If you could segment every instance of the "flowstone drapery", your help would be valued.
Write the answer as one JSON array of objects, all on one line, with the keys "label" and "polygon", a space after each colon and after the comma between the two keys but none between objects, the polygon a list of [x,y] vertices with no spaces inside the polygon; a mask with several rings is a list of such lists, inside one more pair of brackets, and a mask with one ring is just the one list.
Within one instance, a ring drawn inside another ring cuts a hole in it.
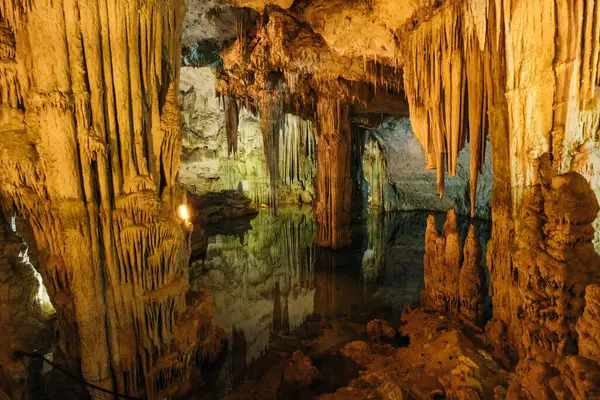
[{"label": "flowstone drapery", "polygon": [[91,383],[129,395],[157,398],[176,393],[206,352],[202,347],[200,331],[210,324],[203,301],[187,296],[188,228],[177,218],[176,209],[186,199],[176,180],[181,149],[178,86],[181,47],[180,40],[184,1],[63,1],[8,1],[0,3],[1,67],[0,92],[0,191],[3,208],[16,211],[30,221],[39,248],[41,273],[58,316],[63,356],[72,370]]}]

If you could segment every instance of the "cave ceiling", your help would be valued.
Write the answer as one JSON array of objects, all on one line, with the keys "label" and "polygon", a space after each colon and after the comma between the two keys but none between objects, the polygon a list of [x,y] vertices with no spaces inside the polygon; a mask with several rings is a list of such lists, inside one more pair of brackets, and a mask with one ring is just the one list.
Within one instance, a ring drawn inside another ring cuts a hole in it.
[{"label": "cave ceiling", "polygon": [[[231,94],[251,100],[257,98],[257,92],[267,87],[277,86],[276,79],[285,80],[288,100],[286,106],[292,111],[312,117],[317,94],[343,99],[353,105],[353,114],[380,114],[396,116],[408,116],[408,104],[403,88],[401,38],[408,25],[413,26],[415,17],[431,10],[426,3],[410,1],[399,7],[397,2],[385,0],[375,3],[366,1],[221,1],[213,6],[222,10],[226,6],[230,17],[224,17],[222,12],[213,18],[214,31],[228,32],[223,36],[207,38],[222,44],[220,51],[224,66],[218,84],[218,90],[224,94]],[[193,24],[184,23],[183,42],[190,44],[188,31],[193,29]],[[192,2],[189,13],[197,13]],[[232,29],[231,19],[236,20],[236,28]],[[235,31],[236,37],[232,38],[231,31]]]}]

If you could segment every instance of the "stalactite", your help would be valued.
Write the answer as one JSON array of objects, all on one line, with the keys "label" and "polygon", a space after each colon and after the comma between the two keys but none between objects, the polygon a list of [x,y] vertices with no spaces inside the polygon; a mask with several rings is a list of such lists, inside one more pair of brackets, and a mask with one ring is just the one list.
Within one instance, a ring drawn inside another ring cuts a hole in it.
[{"label": "stalactite", "polygon": [[425,149],[428,169],[437,169],[438,180],[437,187],[441,197],[444,191],[444,169],[446,168],[450,176],[456,176],[457,155],[464,145],[468,127],[471,155],[470,178],[471,212],[474,216],[474,210],[478,173],[483,164],[485,136],[487,128],[487,108],[485,99],[484,70],[482,51],[485,45],[486,29],[485,20],[487,12],[486,7],[476,2],[445,5],[437,14],[421,24],[407,35],[406,42],[407,59],[404,72],[404,83],[410,106],[411,121],[415,133]]},{"label": "stalactite", "polygon": [[279,137],[283,122],[283,111],[279,92],[275,90],[263,90],[259,95],[259,105],[261,130],[263,135],[263,141],[265,156],[270,183],[270,203],[273,209],[274,214],[277,215],[278,210],[277,193],[279,174]]},{"label": "stalactite", "polygon": [[378,139],[373,136],[368,136],[362,160],[364,174],[369,186],[368,189],[368,201],[371,206],[385,209],[386,205],[386,198],[388,182],[387,177],[387,162],[380,143]]},{"label": "stalactite", "polygon": [[292,185],[296,183],[306,182],[312,178],[312,169],[309,163],[314,157],[315,137],[311,122],[300,118],[291,114],[285,114],[283,127],[279,138],[280,160],[279,170],[280,180],[284,185]]},{"label": "stalactite", "polygon": [[466,69],[466,74],[468,78],[467,89],[468,115],[470,158],[470,184],[471,218],[475,215],[476,192],[479,172],[484,163],[485,153],[485,137],[487,129],[487,107],[484,86],[485,79],[484,74],[483,54],[480,50],[473,33],[464,39],[466,42],[465,59]]},{"label": "stalactite", "polygon": [[237,153],[238,145],[238,140],[237,136],[238,132],[238,115],[239,111],[236,99],[232,96],[224,96],[225,120],[225,125],[227,141],[228,153],[230,155]]},{"label": "stalactite", "polygon": [[352,189],[351,168],[350,164],[351,156],[351,134],[349,120],[349,106],[337,100],[321,97],[317,104],[318,134],[318,181],[316,218],[318,225],[317,245],[325,247],[341,248],[350,244],[350,211],[351,199],[349,195]]}]

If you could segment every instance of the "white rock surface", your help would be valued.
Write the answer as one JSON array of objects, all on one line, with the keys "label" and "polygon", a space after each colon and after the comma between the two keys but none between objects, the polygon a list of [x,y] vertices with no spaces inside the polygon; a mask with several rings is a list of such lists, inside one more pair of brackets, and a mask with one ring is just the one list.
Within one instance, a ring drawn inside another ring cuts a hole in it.
[{"label": "white rock surface", "polygon": [[[262,136],[258,117],[241,106],[239,114],[238,137],[238,152],[234,155],[228,156],[224,112],[215,93],[215,75],[213,70],[207,67],[203,68],[183,67],[181,71],[180,100],[182,111],[182,132],[183,140],[179,180],[190,190],[200,194],[227,189],[236,189],[241,185],[254,203],[267,203],[269,187]],[[306,132],[299,128],[299,124],[307,124],[296,117],[286,114],[285,132],[280,143],[280,178],[278,196],[280,203],[297,203],[301,197],[303,203],[311,203],[314,196],[312,180],[316,173],[314,149],[314,138],[311,142],[312,153],[309,157],[300,154],[295,162],[289,162],[292,152],[302,152],[296,144]],[[293,164],[295,173],[284,177],[284,166],[287,159],[289,168]]]},{"label": "white rock surface", "polygon": [[[386,159],[388,184],[385,196],[385,207],[386,211],[401,210],[434,210],[445,211],[454,208],[458,213],[468,215],[470,210],[469,187],[469,150],[467,145],[459,154],[458,159],[457,175],[453,177],[445,176],[445,196],[440,199],[436,189],[436,170],[425,170],[425,153],[412,130],[409,119],[401,119],[396,121],[387,120],[376,130],[371,134],[380,144]],[[489,204],[493,185],[493,180],[489,142],[486,142],[486,160],[478,181],[476,212],[476,217],[490,219],[490,208]],[[364,166],[365,172],[370,168]],[[365,174],[368,182],[370,176]]]}]

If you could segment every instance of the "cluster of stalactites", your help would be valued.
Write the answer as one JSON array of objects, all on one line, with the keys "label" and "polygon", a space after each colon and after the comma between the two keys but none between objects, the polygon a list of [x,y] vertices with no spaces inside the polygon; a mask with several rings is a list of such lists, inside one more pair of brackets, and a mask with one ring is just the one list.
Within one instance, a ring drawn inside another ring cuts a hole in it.
[{"label": "cluster of stalactites", "polygon": [[225,96],[219,96],[219,100],[225,115],[225,126],[227,145],[228,151],[228,155],[236,155],[238,148],[238,135],[239,115],[239,111],[236,97],[224,95]]},{"label": "cluster of stalactites", "polygon": [[280,91],[273,90],[262,90],[259,94],[259,100],[258,98],[260,117],[260,124],[262,133],[266,163],[266,170],[269,175],[270,187],[270,205],[272,206],[275,216],[278,212],[277,195],[277,189],[279,176],[278,166],[279,168],[279,136],[283,126],[284,116]]},{"label": "cluster of stalactites", "polygon": [[437,170],[437,190],[443,197],[445,168],[450,176],[456,175],[458,153],[464,145],[468,130],[471,150],[470,170],[471,174],[471,214],[474,215],[474,208],[478,173],[484,161],[484,145],[487,126],[487,107],[484,88],[484,61],[481,49],[485,46],[485,24],[474,13],[485,14],[485,10],[477,10],[468,3],[447,6],[437,15],[430,20],[422,24],[407,37],[407,57],[404,67],[404,84],[410,107],[410,116],[414,132],[425,149],[427,168]]},{"label": "cluster of stalactites", "polygon": [[315,153],[315,138],[313,129],[313,125],[310,121],[302,119],[292,114],[285,114],[283,129],[280,133],[280,147],[279,145],[280,157],[279,172],[282,183],[289,185],[299,182],[310,180],[312,171],[304,165],[309,160],[313,160]]}]

